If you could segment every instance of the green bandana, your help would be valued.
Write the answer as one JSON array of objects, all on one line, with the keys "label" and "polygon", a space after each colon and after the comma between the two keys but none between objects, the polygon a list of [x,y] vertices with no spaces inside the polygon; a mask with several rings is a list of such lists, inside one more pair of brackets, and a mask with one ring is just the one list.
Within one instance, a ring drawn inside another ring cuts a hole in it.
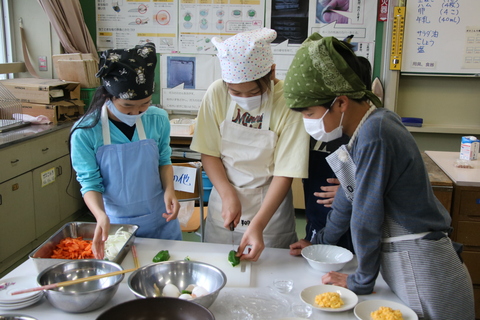
[{"label": "green bandana", "polygon": [[297,52],[291,65],[286,75],[284,88],[286,103],[289,108],[305,108],[313,106],[320,106],[335,99],[336,97],[344,95],[352,99],[360,99],[366,96],[378,107],[382,107],[382,103],[372,91],[366,89],[365,85],[343,58],[334,48],[334,43],[338,43],[343,46],[346,45],[334,37],[323,37],[317,33],[313,33],[310,37],[306,39]]}]

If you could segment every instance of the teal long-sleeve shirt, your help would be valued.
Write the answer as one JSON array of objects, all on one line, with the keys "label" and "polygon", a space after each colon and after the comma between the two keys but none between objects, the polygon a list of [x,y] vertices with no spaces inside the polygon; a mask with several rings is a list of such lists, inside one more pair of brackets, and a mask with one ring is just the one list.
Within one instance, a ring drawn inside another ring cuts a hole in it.
[{"label": "teal long-sleeve shirt", "polygon": [[[94,127],[86,129],[79,129],[73,131],[71,138],[71,155],[72,165],[77,174],[77,179],[81,186],[81,191],[82,195],[89,191],[104,192],[104,186],[96,156],[98,148],[104,145],[103,141],[101,121],[99,121]],[[159,166],[167,165],[171,164],[170,131],[170,124],[166,111],[156,107],[150,106],[141,118],[145,131],[147,139],[154,139],[157,143],[159,151]],[[136,129],[131,141],[109,120],[109,125],[112,144],[120,144],[134,142],[140,140]],[[85,119],[82,126],[94,119],[91,113],[92,119]],[[80,123],[78,122],[74,126],[74,128]],[[139,158],[138,161],[143,161]]]},{"label": "teal long-sleeve shirt", "polygon": [[354,273],[347,277],[347,287],[358,294],[368,294],[372,292],[379,272],[382,232],[382,226],[387,214],[408,233],[412,234],[433,231],[449,232],[451,220],[448,212],[434,196],[424,163],[415,141],[396,114],[386,109],[377,109],[367,119],[361,128],[350,152],[352,159],[356,165],[354,201],[350,202],[341,188],[337,193],[331,210],[327,218],[326,227],[317,234],[314,243],[335,244],[350,226],[353,243],[359,266]]}]

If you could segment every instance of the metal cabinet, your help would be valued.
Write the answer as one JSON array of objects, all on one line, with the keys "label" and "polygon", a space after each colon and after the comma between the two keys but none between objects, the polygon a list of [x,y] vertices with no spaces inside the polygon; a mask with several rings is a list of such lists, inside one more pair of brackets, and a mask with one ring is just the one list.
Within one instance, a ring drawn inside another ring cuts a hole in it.
[{"label": "metal cabinet", "polygon": [[0,224],[1,228],[0,237],[0,261],[2,261],[35,239],[35,227],[33,197],[32,175],[31,171],[7,181],[0,184]]},{"label": "metal cabinet", "polygon": [[79,186],[72,171],[68,154],[56,160],[48,163],[33,170],[33,180],[34,196],[35,214],[36,236],[39,237],[48,232],[50,234],[57,230],[56,226],[61,222],[82,207],[83,201],[79,190]]},{"label": "metal cabinet", "polygon": [[26,142],[21,145],[15,145],[2,149],[0,153],[0,182],[3,182],[30,170],[32,167],[32,157],[30,151],[30,142]]},{"label": "metal cabinet", "polygon": [[4,271],[12,264],[27,254],[46,239],[64,223],[73,220],[74,214],[85,208],[80,192],[80,188],[70,163],[68,147],[68,138],[70,130],[70,126],[65,127],[0,149],[0,211],[0,225],[2,229],[0,233],[0,272]]}]

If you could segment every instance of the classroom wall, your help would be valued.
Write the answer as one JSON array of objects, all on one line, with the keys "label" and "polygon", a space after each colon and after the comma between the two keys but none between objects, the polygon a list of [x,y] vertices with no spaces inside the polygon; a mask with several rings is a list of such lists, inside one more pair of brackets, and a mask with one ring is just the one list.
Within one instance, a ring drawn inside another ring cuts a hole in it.
[{"label": "classroom wall", "polygon": [[[62,48],[58,37],[55,31],[51,26],[48,18],[37,0],[9,1],[12,11],[12,28],[14,35],[15,42],[13,46],[15,61],[25,61],[22,51],[22,45],[19,26],[19,19],[22,19],[26,36],[26,42],[31,62],[38,74],[42,78],[55,78],[51,57],[52,55],[62,53]],[[39,71],[38,65],[39,65],[38,59],[41,55],[47,57],[47,61],[48,71]],[[27,72],[21,73],[16,77],[33,77]]]},{"label": "classroom wall", "polygon": [[[480,135],[480,78],[439,77],[411,76],[399,76],[397,82],[391,85],[395,86],[395,105],[393,110],[403,117],[422,117],[424,121],[442,127],[450,125],[472,127],[471,131],[465,130],[460,133],[453,133],[436,132],[412,132],[421,150],[459,151],[461,135]],[[11,1],[13,9],[13,17],[16,43],[14,47],[18,61],[23,61],[18,23],[18,19],[22,17],[26,31],[29,50],[32,61],[37,71],[42,78],[55,78],[51,61],[51,55],[61,53],[61,46],[55,31],[51,28],[47,17],[36,0],[23,0],[21,1]],[[95,0],[80,0],[90,33],[95,40]],[[38,56],[47,56],[49,71],[38,71]],[[385,32],[382,43],[388,43],[385,38],[390,36]],[[23,73],[20,77],[30,77],[29,73]],[[386,80],[382,79],[386,87],[390,85]],[[381,31],[376,33],[381,38]],[[377,49],[377,53],[383,51]],[[384,53],[390,50],[383,50]]]}]

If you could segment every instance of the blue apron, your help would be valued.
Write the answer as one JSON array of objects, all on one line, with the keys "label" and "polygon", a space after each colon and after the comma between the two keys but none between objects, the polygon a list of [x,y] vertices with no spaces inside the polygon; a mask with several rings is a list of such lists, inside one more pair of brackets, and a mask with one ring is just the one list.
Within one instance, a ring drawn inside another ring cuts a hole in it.
[{"label": "blue apron", "polygon": [[105,191],[103,195],[104,206],[111,223],[118,224],[134,224],[139,226],[136,236],[140,237],[178,240],[182,239],[180,226],[177,219],[168,222],[161,216],[166,210],[164,199],[164,193],[159,174],[159,153],[157,143],[152,139],[147,139],[141,118],[137,119],[136,125],[139,141],[122,144],[111,144],[110,131],[107,109],[104,105],[101,116],[104,145],[97,150],[96,157],[103,180]]}]

